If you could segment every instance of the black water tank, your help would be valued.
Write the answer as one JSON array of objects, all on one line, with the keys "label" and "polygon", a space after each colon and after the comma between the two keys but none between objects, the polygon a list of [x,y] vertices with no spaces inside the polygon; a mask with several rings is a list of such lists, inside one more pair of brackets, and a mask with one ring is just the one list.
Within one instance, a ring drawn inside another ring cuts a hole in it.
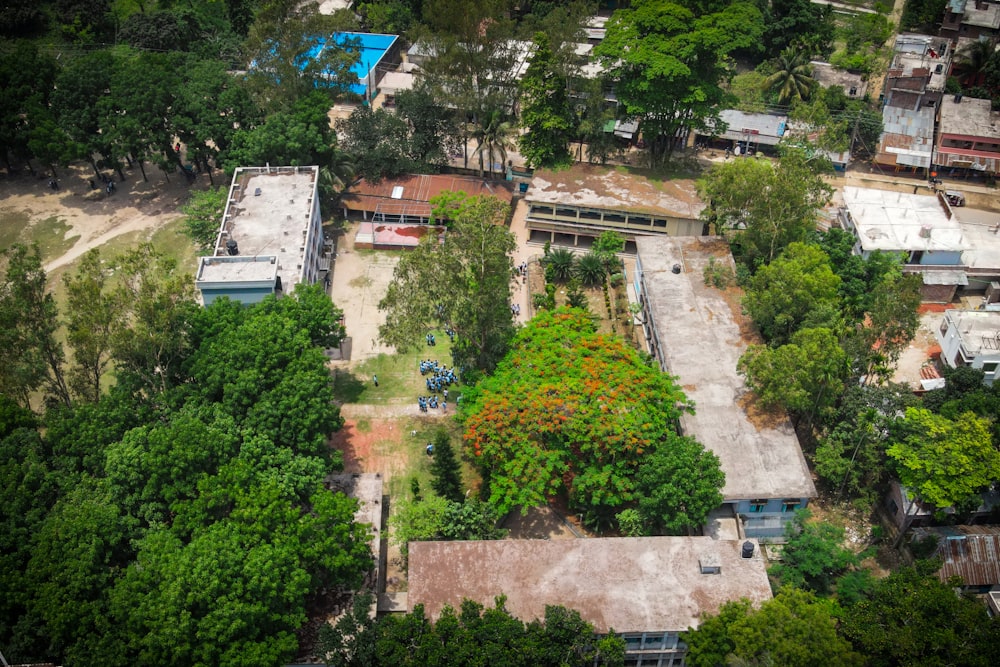
[{"label": "black water tank", "polygon": [[750,541],[745,541],[742,546],[742,550],[741,554],[742,558],[748,559],[753,557],[755,549],[755,545]]},{"label": "black water tank", "polygon": [[232,256],[238,255],[239,253],[237,242],[233,239],[229,239],[226,244],[228,254]]},{"label": "black water tank", "polygon": [[960,92],[954,96],[954,103],[958,104],[962,102],[963,96]]},{"label": "black water tank", "polygon": [[682,270],[682,268],[680,264],[674,264],[672,268],[672,273],[676,274],[680,274]]}]

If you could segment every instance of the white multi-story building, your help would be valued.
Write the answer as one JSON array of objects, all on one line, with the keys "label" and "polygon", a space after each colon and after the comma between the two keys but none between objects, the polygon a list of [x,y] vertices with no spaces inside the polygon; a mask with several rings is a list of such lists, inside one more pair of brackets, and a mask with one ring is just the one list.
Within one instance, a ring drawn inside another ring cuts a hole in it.
[{"label": "white multi-story building", "polygon": [[239,167],[234,174],[212,256],[200,257],[196,280],[205,306],[224,296],[248,304],[260,302],[269,294],[281,293],[289,294],[299,282],[311,284],[319,281],[329,261],[324,257],[322,226],[317,185],[319,168],[315,166],[300,167]]},{"label": "white multi-story building", "polygon": [[952,368],[967,366],[984,371],[985,383],[990,386],[1000,375],[1000,312],[981,310],[949,310],[944,313],[941,325],[936,335],[942,349],[941,360]]}]

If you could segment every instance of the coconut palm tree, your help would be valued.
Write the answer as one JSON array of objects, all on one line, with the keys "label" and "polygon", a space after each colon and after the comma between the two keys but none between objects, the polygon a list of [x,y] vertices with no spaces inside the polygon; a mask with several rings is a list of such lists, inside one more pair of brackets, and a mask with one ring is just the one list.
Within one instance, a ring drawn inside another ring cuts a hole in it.
[{"label": "coconut palm tree", "polygon": [[554,282],[565,282],[573,276],[576,259],[574,254],[566,248],[557,248],[549,253],[544,259],[547,278]]},{"label": "coconut palm tree", "polygon": [[601,257],[593,253],[589,253],[578,259],[576,266],[576,276],[583,285],[590,287],[600,285],[606,274],[606,270],[605,265]]},{"label": "coconut palm tree", "polygon": [[328,165],[320,166],[317,185],[320,195],[320,201],[324,216],[328,213],[326,209],[332,205],[351,183],[355,175],[355,164],[349,154],[334,146]]},{"label": "coconut palm tree", "polygon": [[966,86],[975,86],[981,84],[990,70],[994,68],[1000,67],[1000,56],[997,52],[997,41],[993,39],[979,39],[966,44],[956,55],[956,63],[961,73],[961,81]]},{"label": "coconut palm tree", "polygon": [[514,129],[512,124],[504,119],[503,115],[500,111],[495,110],[484,113],[474,131],[474,136],[477,142],[477,147],[475,153],[479,158],[479,166],[480,178],[484,172],[484,157],[488,158],[490,175],[492,175],[494,163],[499,156],[500,163],[506,163],[507,157],[507,149],[513,146],[512,134]]},{"label": "coconut palm tree", "polygon": [[765,79],[762,86],[765,91],[777,92],[778,104],[788,104],[794,101],[800,101],[808,99],[816,83],[812,76],[812,69],[808,59],[807,51],[784,49],[776,60],[777,71]]}]

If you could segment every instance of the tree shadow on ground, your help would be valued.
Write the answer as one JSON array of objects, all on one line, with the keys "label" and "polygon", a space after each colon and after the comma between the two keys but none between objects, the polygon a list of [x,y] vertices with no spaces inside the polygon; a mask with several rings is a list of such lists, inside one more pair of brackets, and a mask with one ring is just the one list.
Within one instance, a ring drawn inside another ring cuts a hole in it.
[{"label": "tree shadow on ground", "polygon": [[340,404],[356,403],[365,389],[365,382],[349,371],[337,368],[333,369],[333,388],[335,401]]}]

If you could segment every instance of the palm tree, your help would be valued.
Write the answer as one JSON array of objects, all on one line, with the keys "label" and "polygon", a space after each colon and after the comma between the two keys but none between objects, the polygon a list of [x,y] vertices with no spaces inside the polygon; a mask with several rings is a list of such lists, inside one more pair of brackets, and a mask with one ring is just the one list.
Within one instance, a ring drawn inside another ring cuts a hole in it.
[{"label": "palm tree", "polygon": [[589,253],[577,260],[576,267],[576,276],[584,286],[592,287],[601,284],[606,274],[606,269],[601,257],[593,253]]},{"label": "palm tree", "polygon": [[355,174],[355,164],[350,155],[337,147],[333,147],[331,157],[328,165],[320,167],[317,185],[320,195],[320,201],[324,216],[328,213],[325,209],[334,203],[337,199],[347,188],[351,183]]},{"label": "palm tree", "polygon": [[962,83],[967,86],[973,86],[981,84],[987,73],[991,68],[1000,66],[1000,56],[996,52],[997,43],[994,39],[979,39],[966,44],[956,55],[956,60],[962,75]]},{"label": "palm tree", "polygon": [[479,123],[474,132],[477,143],[475,154],[479,156],[479,166],[480,178],[484,172],[484,156],[488,158],[491,176],[496,158],[499,157],[501,163],[506,163],[507,157],[507,149],[513,146],[511,135],[513,130],[513,125],[509,122],[504,120],[503,114],[499,111],[494,110],[485,113],[480,119]]},{"label": "palm tree", "polygon": [[570,251],[564,248],[557,248],[548,254],[544,259],[547,278],[554,282],[564,282],[570,279],[574,272],[574,268],[576,261],[575,255]]},{"label": "palm tree", "polygon": [[785,49],[776,60],[777,71],[765,79],[762,86],[765,91],[776,91],[779,104],[787,104],[794,101],[800,101],[808,99],[816,82],[812,77],[812,69],[805,51]]}]

